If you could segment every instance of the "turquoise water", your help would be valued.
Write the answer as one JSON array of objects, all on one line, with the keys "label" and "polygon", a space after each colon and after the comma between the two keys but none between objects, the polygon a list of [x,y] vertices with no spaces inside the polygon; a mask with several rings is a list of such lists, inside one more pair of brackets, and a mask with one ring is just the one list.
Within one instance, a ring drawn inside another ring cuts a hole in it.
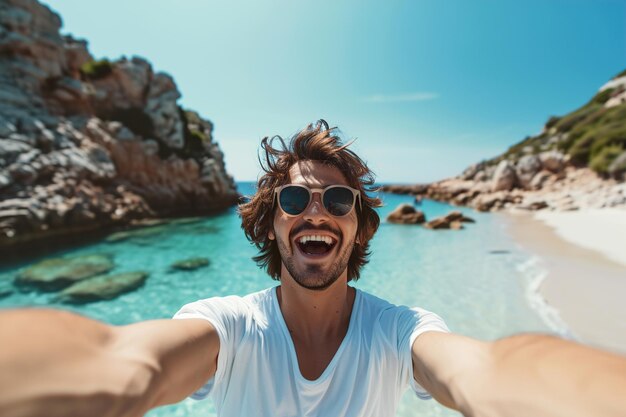
[{"label": "turquoise water", "polygon": [[[441,315],[453,331],[483,339],[493,339],[523,331],[552,331],[542,319],[541,305],[529,296],[533,278],[528,271],[529,255],[522,252],[508,235],[506,220],[500,215],[480,213],[460,208],[477,222],[460,231],[434,231],[414,226],[394,225],[383,222],[372,243],[373,256],[355,286],[396,303],[426,308]],[[142,320],[171,317],[182,305],[200,298],[232,294],[242,295],[277,284],[259,270],[251,259],[256,252],[243,236],[235,209],[211,218],[157,227],[136,237],[116,243],[101,242],[55,254],[59,256],[106,252],[112,255],[116,265],[114,272],[146,270],[150,275],[144,287],[111,301],[97,302],[81,306],[69,306],[51,303],[51,294],[24,293],[16,292],[0,301],[0,307],[33,306],[50,306],[71,310],[113,324],[124,324]],[[216,416],[211,400],[201,401],[186,400],[179,404],[160,408],[149,413],[150,417],[180,416],[193,417]],[[459,416],[432,401],[420,401],[408,392],[400,406],[397,416]],[[169,267],[174,261],[197,256],[209,257],[209,267],[189,272],[171,272]],[[445,214],[454,208],[445,204],[424,200],[421,208],[429,219]],[[412,201],[412,197],[382,194],[385,206],[380,209],[381,220],[400,203]],[[11,280],[23,265],[0,269],[0,280]],[[244,195],[253,193],[252,183],[240,183],[240,190]]]}]

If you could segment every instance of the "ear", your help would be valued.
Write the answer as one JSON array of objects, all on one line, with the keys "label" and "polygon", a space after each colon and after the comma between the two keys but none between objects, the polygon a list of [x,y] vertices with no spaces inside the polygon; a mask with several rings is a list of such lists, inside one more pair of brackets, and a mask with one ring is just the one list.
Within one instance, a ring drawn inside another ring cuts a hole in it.
[{"label": "ear", "polygon": [[273,230],[270,230],[268,233],[268,238],[271,240],[275,240],[275,235]]}]

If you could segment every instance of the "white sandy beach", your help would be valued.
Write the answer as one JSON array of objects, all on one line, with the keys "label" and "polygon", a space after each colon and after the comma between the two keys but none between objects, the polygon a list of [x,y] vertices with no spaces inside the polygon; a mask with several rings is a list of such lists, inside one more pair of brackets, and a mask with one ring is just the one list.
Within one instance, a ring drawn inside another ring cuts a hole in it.
[{"label": "white sandy beach", "polygon": [[547,303],[558,310],[560,316],[578,339],[587,344],[626,354],[626,210],[616,209],[597,209],[568,212],[515,213],[509,217],[513,220],[511,230],[515,239],[529,252],[539,256],[543,267],[547,270],[547,276],[540,288],[540,292]]},{"label": "white sandy beach", "polygon": [[560,237],[574,244],[600,253],[612,260],[626,266],[626,209],[592,209],[566,212],[542,211],[536,213],[535,217],[553,228]]}]

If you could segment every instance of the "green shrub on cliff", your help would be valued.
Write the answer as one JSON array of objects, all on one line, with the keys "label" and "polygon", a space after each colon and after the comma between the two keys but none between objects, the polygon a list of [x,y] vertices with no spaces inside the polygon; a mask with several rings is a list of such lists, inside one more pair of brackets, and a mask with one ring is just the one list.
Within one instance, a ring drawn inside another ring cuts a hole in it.
[{"label": "green shrub on cliff", "polygon": [[585,105],[571,113],[560,118],[554,125],[557,131],[562,132],[567,132],[576,128],[580,128],[580,126],[584,126],[589,123],[593,123],[601,114],[604,108],[603,106],[615,91],[615,88],[609,88],[598,93]]},{"label": "green shrub on cliff", "polygon": [[591,165],[591,159],[600,153],[605,147],[615,145],[626,147],[626,105],[621,105],[610,108],[601,107],[588,115],[571,129],[567,140],[561,144],[561,149],[571,156],[573,162],[580,165]]},{"label": "green shrub on cliff", "polygon": [[618,145],[611,145],[601,149],[595,156],[591,158],[590,165],[589,163],[590,168],[599,173],[604,174],[608,173],[609,167],[611,164],[625,149]]},{"label": "green shrub on cliff", "polygon": [[548,120],[545,125],[546,129],[549,129],[553,127],[559,122],[560,118],[556,116],[551,116]]},{"label": "green shrub on cliff", "polygon": [[592,100],[592,102],[598,104],[602,104],[606,103],[616,89],[614,88],[608,88],[596,94]]},{"label": "green shrub on cliff", "polygon": [[182,112],[187,124],[201,124],[203,121],[197,113],[193,111],[187,110],[183,110],[181,109]]},{"label": "green shrub on cliff", "polygon": [[205,144],[210,142],[210,136],[201,129],[209,123],[200,118],[200,116],[195,112],[183,109],[179,106],[179,113],[183,122],[184,148],[183,146],[182,154],[186,157],[194,158],[200,161],[201,159],[210,157],[205,148]]},{"label": "green shrub on cliff", "polygon": [[100,60],[94,60],[84,63],[80,68],[80,72],[86,79],[93,80],[99,79],[105,77],[111,73],[113,68],[111,63],[106,59],[102,59]]},{"label": "green shrub on cliff", "polygon": [[191,140],[196,141],[201,143],[208,142],[209,140],[207,136],[207,135],[200,131],[196,130],[190,130],[190,134]]},{"label": "green shrub on cliff", "polygon": [[599,109],[603,106],[592,101],[591,102],[577,110],[571,113],[560,118],[558,122],[555,125],[556,130],[560,132],[567,132],[590,116]]}]

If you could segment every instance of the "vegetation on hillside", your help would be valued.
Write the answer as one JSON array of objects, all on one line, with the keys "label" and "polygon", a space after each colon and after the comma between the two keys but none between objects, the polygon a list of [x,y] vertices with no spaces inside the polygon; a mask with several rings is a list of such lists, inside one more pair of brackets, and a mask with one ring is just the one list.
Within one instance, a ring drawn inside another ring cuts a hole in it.
[{"label": "vegetation on hillside", "polygon": [[[534,154],[545,151],[556,149],[570,156],[571,162],[579,166],[588,166],[595,171],[601,174],[619,175],[625,171],[623,166],[611,166],[618,157],[626,152],[626,102],[610,107],[605,107],[606,102],[611,98],[624,92],[624,86],[616,88],[608,88],[599,92],[587,103],[578,109],[566,115],[560,117],[552,116],[546,123],[544,131],[538,135],[527,138],[511,147],[502,155],[487,162],[492,165],[504,159],[516,160],[527,154]],[[614,79],[626,76],[626,70],[618,74]]]}]

